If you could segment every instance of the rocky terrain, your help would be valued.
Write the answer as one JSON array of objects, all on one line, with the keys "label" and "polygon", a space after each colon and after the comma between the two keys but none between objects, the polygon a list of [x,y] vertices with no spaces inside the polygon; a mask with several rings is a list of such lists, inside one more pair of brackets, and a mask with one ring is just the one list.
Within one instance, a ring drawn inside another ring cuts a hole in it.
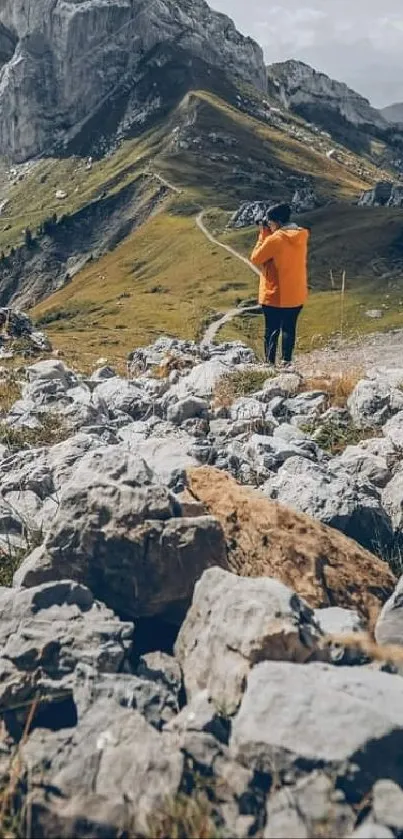
[{"label": "rocky terrain", "polygon": [[[402,831],[403,774],[401,760],[403,713],[401,583],[403,402],[403,368],[378,369],[356,377],[347,388],[345,379],[315,380],[285,371],[271,377],[243,343],[210,344],[163,338],[131,353],[125,377],[107,366],[79,375],[48,351],[38,362],[3,368],[1,382],[0,495],[0,596],[2,741],[0,767],[2,833],[7,836],[64,837],[116,836],[399,837]],[[12,323],[23,323],[21,314],[13,312]]]}]

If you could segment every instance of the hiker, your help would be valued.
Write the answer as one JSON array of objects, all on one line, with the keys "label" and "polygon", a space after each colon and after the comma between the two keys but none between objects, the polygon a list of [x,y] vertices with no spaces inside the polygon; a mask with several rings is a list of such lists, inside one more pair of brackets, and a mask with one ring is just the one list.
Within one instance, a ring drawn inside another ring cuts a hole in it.
[{"label": "hiker", "polygon": [[265,357],[268,364],[275,367],[279,337],[281,332],[282,340],[282,366],[291,367],[296,340],[297,321],[308,296],[307,260],[308,252],[309,231],[290,222],[292,208],[287,204],[279,204],[272,207],[263,219],[258,223],[261,228],[258,240],[251,257],[251,263],[261,268],[259,303],[262,307],[265,320]]}]

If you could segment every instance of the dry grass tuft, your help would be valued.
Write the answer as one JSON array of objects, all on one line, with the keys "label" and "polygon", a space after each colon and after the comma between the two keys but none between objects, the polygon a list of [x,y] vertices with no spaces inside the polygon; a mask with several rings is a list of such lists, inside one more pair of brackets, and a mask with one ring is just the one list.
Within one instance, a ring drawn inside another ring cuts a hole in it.
[{"label": "dry grass tuft", "polygon": [[337,635],[327,636],[324,640],[324,646],[335,645],[361,653],[373,661],[393,665],[399,666],[403,664],[403,646],[397,645],[387,645],[383,646],[376,643],[369,634],[363,633],[353,633],[350,635]]},{"label": "dry grass tuft", "polygon": [[174,799],[167,802],[160,812],[155,814],[150,823],[149,832],[149,837],[153,839],[193,839],[219,839],[219,832],[213,820],[211,803],[205,793],[198,792],[191,796],[180,794]]},{"label": "dry grass tuft", "polygon": [[40,446],[54,445],[68,438],[72,432],[65,424],[61,416],[51,413],[42,415],[40,427],[32,429],[21,427],[17,428],[11,426],[6,423],[0,423],[0,444],[5,445],[11,452],[23,449],[27,449]]},{"label": "dry grass tuft", "polygon": [[320,376],[305,378],[301,384],[301,391],[323,391],[328,395],[329,401],[329,406],[342,408],[346,407],[348,400],[358,383],[365,375],[361,370],[342,371],[338,375]]},{"label": "dry grass tuft", "polygon": [[250,396],[262,389],[265,383],[270,377],[270,370],[253,369],[251,370],[241,370],[224,375],[218,382],[215,388],[213,396],[215,407],[229,408],[239,398]]},{"label": "dry grass tuft", "polygon": [[0,381],[0,415],[8,413],[8,412],[16,401],[20,398],[21,394],[20,387],[13,375],[5,375],[7,376]]}]

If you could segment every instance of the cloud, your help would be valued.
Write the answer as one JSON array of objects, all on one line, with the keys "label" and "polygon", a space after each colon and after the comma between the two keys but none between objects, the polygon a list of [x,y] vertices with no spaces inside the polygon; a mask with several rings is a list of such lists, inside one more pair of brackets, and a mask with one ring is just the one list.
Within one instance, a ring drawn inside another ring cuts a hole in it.
[{"label": "cloud", "polygon": [[299,0],[285,0],[270,7],[266,0],[255,0],[252,17],[250,5],[243,0],[211,0],[213,6],[230,15],[241,30],[255,38],[263,47],[268,63],[293,58],[307,61],[317,68],[357,89],[379,106],[388,104],[392,101],[403,101],[403,52],[402,48],[403,18],[401,0],[385,0],[377,6],[365,0],[320,0],[310,0],[306,6],[301,6]]}]

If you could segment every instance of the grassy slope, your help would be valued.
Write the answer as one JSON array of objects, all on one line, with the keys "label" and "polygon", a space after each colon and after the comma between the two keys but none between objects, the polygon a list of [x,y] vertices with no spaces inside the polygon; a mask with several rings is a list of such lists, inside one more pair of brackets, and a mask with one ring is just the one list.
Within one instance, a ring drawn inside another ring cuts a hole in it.
[{"label": "grassy slope", "polygon": [[[166,123],[137,140],[127,141],[113,156],[94,164],[89,172],[83,160],[45,161],[34,168],[26,180],[16,187],[6,214],[19,216],[15,226],[0,234],[0,246],[12,242],[25,225],[50,214],[55,209],[71,212],[104,192],[116,191],[135,178],[152,163],[152,167],[184,190],[181,197],[172,199],[170,210],[151,220],[115,250],[83,270],[70,284],[37,307],[33,314],[46,322],[54,344],[70,355],[120,359],[134,346],[149,341],[163,332],[197,337],[208,317],[256,294],[256,279],[241,263],[208,243],[195,227],[194,216],[198,206],[235,208],[240,200],[270,195],[273,199],[282,197],[291,177],[304,174],[314,182],[317,192],[330,198],[351,198],[370,184],[355,174],[295,140],[224,103],[210,93],[189,94]],[[334,253],[345,253],[341,230],[339,242],[335,241],[332,214],[325,211],[314,262],[326,288],[329,267],[336,269]],[[172,129],[190,122],[195,135],[203,139],[202,147],[176,151],[169,140]],[[255,231],[222,233],[222,211],[217,211],[210,221],[226,239],[248,253]],[[318,331],[316,310],[325,335],[335,330],[333,302],[331,323],[324,325],[321,313],[327,302],[319,303],[320,297],[310,308],[311,316],[305,328],[307,342]],[[227,149],[219,149],[208,137],[213,131],[237,138],[235,152],[243,172],[235,171]],[[58,203],[54,196],[57,187],[69,191],[66,201]],[[363,255],[358,224],[357,260]],[[228,334],[241,334],[237,325],[228,328]],[[256,326],[254,322],[250,328],[255,338]],[[23,215],[26,205],[30,212]]]}]

